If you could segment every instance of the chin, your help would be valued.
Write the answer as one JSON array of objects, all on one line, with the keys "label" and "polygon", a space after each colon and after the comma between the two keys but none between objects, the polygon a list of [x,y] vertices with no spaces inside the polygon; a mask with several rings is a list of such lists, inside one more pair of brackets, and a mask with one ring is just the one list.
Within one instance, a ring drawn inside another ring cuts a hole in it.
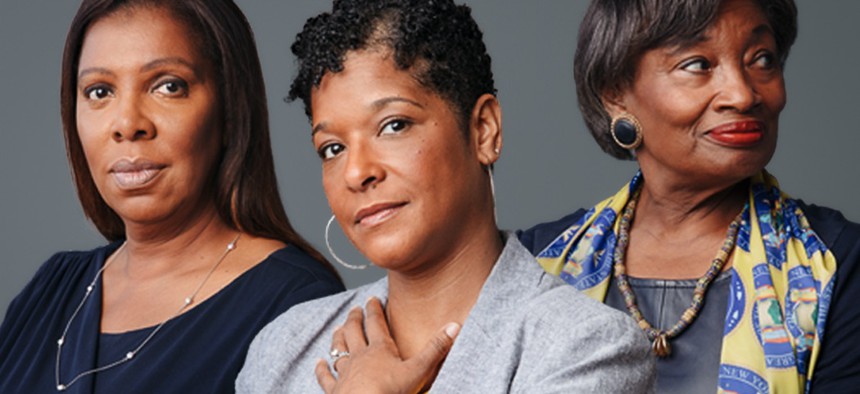
[{"label": "chin", "polygon": [[167,209],[169,204],[164,201],[159,201],[156,199],[144,197],[137,197],[130,199],[126,199],[122,203],[109,205],[124,222],[145,223],[157,223],[162,221],[167,218],[171,217],[174,213]]},{"label": "chin", "polygon": [[414,243],[410,241],[404,232],[396,232],[392,234],[380,234],[366,235],[352,242],[356,247],[370,262],[379,267],[388,270],[395,270],[404,265],[412,262],[416,259],[409,257],[415,254],[410,252],[415,249]]},{"label": "chin", "polygon": [[398,263],[404,259],[404,244],[401,242],[393,242],[393,240],[386,240],[380,239],[368,240],[366,239],[355,243],[357,249],[373,264],[385,269],[389,269],[399,265]]},{"label": "chin", "polygon": [[744,178],[745,179],[758,173],[763,170],[770,161],[773,154],[772,150],[764,154],[758,152],[748,155],[742,155],[733,160],[728,171],[730,171],[736,174],[740,174],[745,175]]},{"label": "chin", "polygon": [[750,177],[760,172],[769,163],[774,152],[774,149],[764,149],[764,146],[759,149],[741,150],[734,150],[712,155],[710,159],[706,163],[704,167],[696,166],[704,172],[700,175],[706,174],[710,177],[726,180],[741,181]]}]

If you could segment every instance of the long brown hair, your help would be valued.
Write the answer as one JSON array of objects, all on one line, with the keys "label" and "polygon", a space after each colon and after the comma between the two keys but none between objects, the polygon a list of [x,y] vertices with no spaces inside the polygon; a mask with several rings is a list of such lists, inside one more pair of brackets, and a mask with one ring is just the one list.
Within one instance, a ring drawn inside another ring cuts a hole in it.
[{"label": "long brown hair", "polygon": [[78,133],[76,121],[76,107],[78,64],[83,42],[89,26],[94,22],[119,10],[145,6],[170,9],[172,16],[185,23],[216,70],[223,121],[223,150],[215,179],[215,200],[218,213],[223,221],[235,229],[257,236],[279,240],[297,247],[316,259],[339,278],[331,264],[293,229],[284,210],[280,197],[275,174],[269,131],[267,104],[262,72],[254,38],[249,23],[239,8],[231,0],[84,0],[72,22],[66,41],[62,62],[61,101],[61,113],[67,151],[79,198],[85,213],[104,237],[111,241],[125,238],[124,224],[115,211],[108,206],[98,191],[92,178]]}]

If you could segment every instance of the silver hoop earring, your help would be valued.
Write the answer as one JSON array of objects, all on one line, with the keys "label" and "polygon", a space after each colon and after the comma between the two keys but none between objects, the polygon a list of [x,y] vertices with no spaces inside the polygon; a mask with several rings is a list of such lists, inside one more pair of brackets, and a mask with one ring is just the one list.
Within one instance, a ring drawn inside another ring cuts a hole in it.
[{"label": "silver hoop earring", "polygon": [[326,246],[331,256],[340,264],[345,267],[349,269],[356,270],[360,270],[365,269],[368,265],[353,265],[345,262],[336,255],[333,249],[330,244],[329,237],[329,231],[331,226],[335,219],[335,215],[332,215],[327,224],[325,230],[325,240]]},{"label": "silver hoop earring", "polygon": [[487,167],[489,178],[491,190],[491,195],[493,204],[494,218],[495,222],[496,220],[496,225],[498,225],[497,211],[496,204],[495,191],[494,182],[493,171],[491,168]]}]

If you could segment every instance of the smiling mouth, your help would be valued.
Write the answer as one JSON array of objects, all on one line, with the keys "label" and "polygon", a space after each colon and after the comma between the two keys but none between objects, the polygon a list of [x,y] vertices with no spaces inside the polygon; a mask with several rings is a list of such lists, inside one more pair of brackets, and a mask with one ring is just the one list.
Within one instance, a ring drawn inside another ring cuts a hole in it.
[{"label": "smiling mouth", "polygon": [[123,189],[133,189],[142,187],[150,183],[160,174],[162,169],[166,167],[165,165],[143,160],[132,161],[123,159],[112,166],[110,172],[118,186]]},{"label": "smiling mouth", "polygon": [[374,226],[385,221],[397,213],[401,208],[408,203],[402,202],[400,203],[392,203],[376,204],[366,208],[361,209],[356,215],[355,223],[364,226]]}]

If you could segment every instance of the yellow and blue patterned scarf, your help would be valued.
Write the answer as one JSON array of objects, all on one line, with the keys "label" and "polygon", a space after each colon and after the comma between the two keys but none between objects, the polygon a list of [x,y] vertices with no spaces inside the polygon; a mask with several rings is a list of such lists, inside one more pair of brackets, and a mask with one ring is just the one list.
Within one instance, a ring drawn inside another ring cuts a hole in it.
[{"label": "yellow and blue patterned scarf", "polygon": [[[757,393],[796,393],[807,392],[821,346],[837,265],[835,258],[811,228],[797,202],[781,192],[776,179],[763,171],[751,178],[749,200],[744,209],[733,255],[732,277],[721,354],[718,392]],[[604,301],[613,269],[613,259],[621,213],[631,193],[641,186],[642,178],[640,173],[615,195],[596,205],[538,254],[537,259],[547,272],[556,275],[594,299]]]}]

